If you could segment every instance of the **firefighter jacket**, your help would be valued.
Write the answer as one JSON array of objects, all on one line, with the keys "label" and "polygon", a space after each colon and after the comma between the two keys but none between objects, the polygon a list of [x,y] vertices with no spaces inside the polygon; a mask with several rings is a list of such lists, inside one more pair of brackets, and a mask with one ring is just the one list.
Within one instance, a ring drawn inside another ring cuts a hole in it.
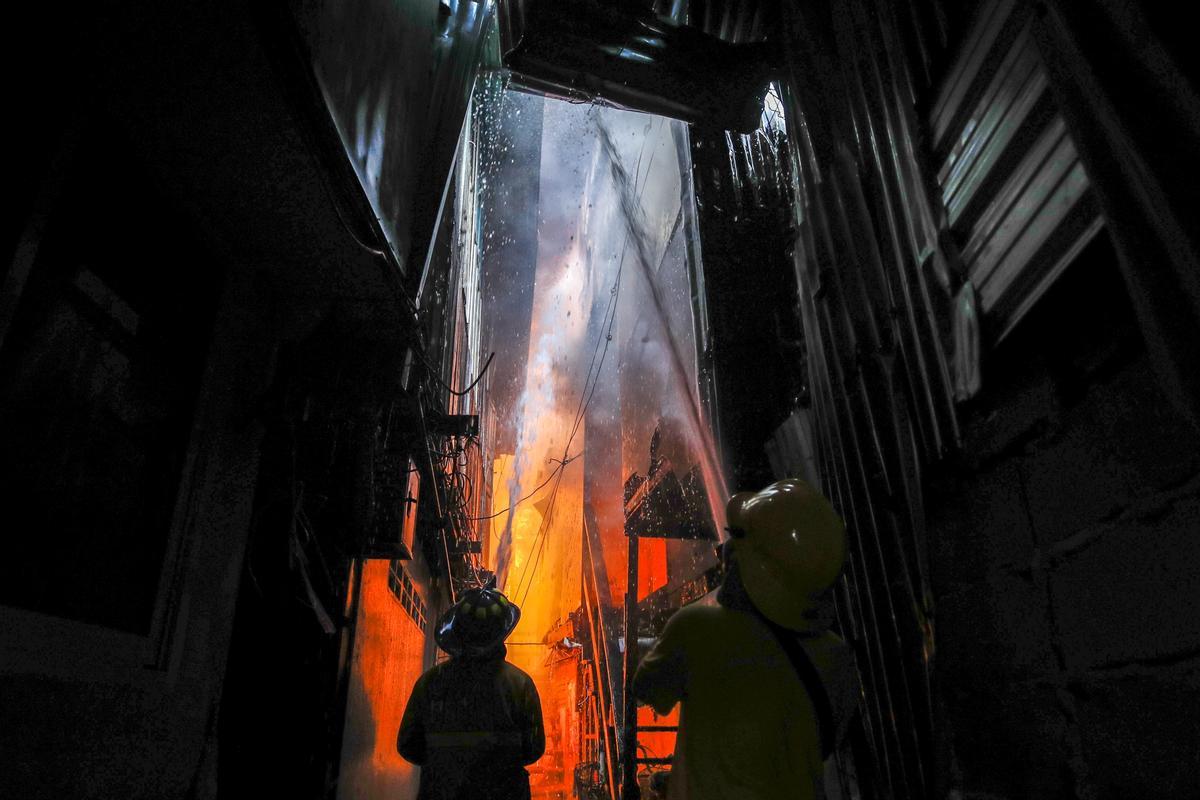
[{"label": "firefighter jacket", "polygon": [[[680,609],[668,622],[660,639],[639,665],[632,688],[637,699],[664,715],[679,701],[683,701],[668,794],[669,800],[812,800],[823,797],[823,764],[814,703],[785,653],[763,620],[746,608],[697,604]],[[832,702],[838,737],[855,704],[856,679],[850,649],[840,638],[827,631],[813,631],[801,636],[802,645],[816,667]]]},{"label": "firefighter jacket", "polygon": [[418,800],[528,800],[530,796],[529,775],[525,768],[543,755],[545,740],[539,696],[531,677],[504,659],[506,652],[502,646],[486,657],[459,656],[432,668],[418,679],[409,698],[397,736],[397,750],[403,758],[422,767]]}]

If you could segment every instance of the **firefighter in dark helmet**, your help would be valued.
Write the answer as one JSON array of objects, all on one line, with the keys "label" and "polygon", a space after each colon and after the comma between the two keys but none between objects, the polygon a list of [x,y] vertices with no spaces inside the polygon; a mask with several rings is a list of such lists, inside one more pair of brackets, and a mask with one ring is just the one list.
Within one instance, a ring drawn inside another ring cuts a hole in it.
[{"label": "firefighter in dark helmet", "polygon": [[539,696],[531,677],[505,660],[506,650],[503,642],[516,626],[521,611],[498,590],[485,588],[468,590],[436,624],[435,636],[438,646],[452,657],[424,673],[414,686],[398,732],[397,749],[405,759],[422,767],[418,800],[526,800],[530,797],[529,775],[525,767],[540,758],[546,747]]}]

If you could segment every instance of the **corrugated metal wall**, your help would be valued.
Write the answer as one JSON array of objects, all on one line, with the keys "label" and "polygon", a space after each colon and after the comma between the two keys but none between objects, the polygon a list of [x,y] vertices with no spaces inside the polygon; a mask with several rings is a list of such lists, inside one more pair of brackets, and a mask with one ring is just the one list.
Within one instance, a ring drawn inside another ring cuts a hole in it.
[{"label": "corrugated metal wall", "polygon": [[963,42],[949,74],[941,82],[935,103],[928,115],[929,142],[949,228],[961,244],[964,275],[976,289],[989,340],[1002,338],[1080,251],[1104,226],[1087,176],[1050,89],[1046,72],[1031,34],[1028,6],[1009,0],[988,3]]},{"label": "corrugated metal wall", "polygon": [[925,0],[850,0],[788,7],[789,77],[785,100],[795,174],[796,272],[812,400],[781,427],[767,449],[777,474],[815,474],[848,522],[852,553],[838,598],[839,618],[858,655],[866,703],[856,769],[864,796],[925,797],[941,794],[936,783],[948,773],[940,759],[933,665],[935,612],[924,540],[923,472],[959,447],[956,402],[979,390],[979,349],[1004,336],[1100,227],[1100,215],[1030,39],[1024,6],[1001,0],[949,7]]}]

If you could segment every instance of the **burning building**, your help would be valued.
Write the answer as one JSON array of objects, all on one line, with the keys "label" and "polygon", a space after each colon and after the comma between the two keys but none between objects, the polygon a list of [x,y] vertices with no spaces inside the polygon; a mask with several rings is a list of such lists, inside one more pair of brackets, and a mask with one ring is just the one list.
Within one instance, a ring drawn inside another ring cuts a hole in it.
[{"label": "burning building", "polygon": [[420,769],[398,756],[396,730],[416,678],[443,659],[431,632],[464,590],[493,584],[524,610],[506,657],[531,676],[542,698],[547,753],[528,768],[535,798],[643,797],[672,766],[679,718],[635,705],[630,677],[675,610],[714,601],[729,494],[795,475],[822,489],[847,524],[848,560],[834,591],[837,631],[853,647],[861,710],[825,767],[828,796],[844,798],[1197,797],[1200,510],[1200,288],[1193,164],[1200,152],[1200,78],[1181,10],[1137,0],[849,0],[845,2],[516,0],[208,3],[124,2],[68,10],[28,7],[12,19],[16,117],[0,302],[0,491],[7,556],[0,560],[0,797],[415,797]]}]

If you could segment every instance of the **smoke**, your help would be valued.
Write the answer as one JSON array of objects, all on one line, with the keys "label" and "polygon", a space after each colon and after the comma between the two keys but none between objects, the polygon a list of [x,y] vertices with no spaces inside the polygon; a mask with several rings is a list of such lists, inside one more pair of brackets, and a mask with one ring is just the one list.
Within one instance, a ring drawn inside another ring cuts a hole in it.
[{"label": "smoke", "polygon": [[513,536],[521,499],[536,492],[538,497],[554,492],[558,470],[567,469],[574,449],[582,448],[582,437],[578,437],[580,406],[590,372],[590,355],[596,352],[591,313],[594,288],[604,281],[604,264],[596,264],[597,249],[589,244],[595,237],[591,225],[600,159],[592,115],[552,113],[561,110],[552,105],[543,122],[542,166],[541,180],[536,277],[525,382],[515,407],[514,424],[517,432],[513,473],[507,483],[510,501],[497,547],[496,564],[497,586],[506,588],[513,563]]},{"label": "smoke", "polygon": [[[716,444],[703,417],[693,372],[688,369],[679,334],[672,327],[668,304],[658,278],[662,259],[653,259],[651,248],[653,240],[645,229],[639,193],[625,166],[607,126],[601,122],[598,126],[600,142],[610,161],[613,181],[618,191],[620,213],[634,247],[635,262],[640,270],[650,301],[648,305],[667,357],[668,373],[678,399],[684,399],[689,443],[698,455],[714,522],[719,531],[724,525],[723,499],[729,494]],[[666,258],[670,244],[677,233],[683,212],[681,208],[664,243],[662,258]]]},{"label": "smoke", "polygon": [[[645,376],[634,383],[621,376],[623,407],[636,410],[638,418],[620,421],[628,440],[648,447],[649,432],[661,417],[686,440],[687,461],[698,461],[718,530],[723,524],[723,500],[727,492],[716,445],[703,418],[697,392],[684,234],[683,181],[689,179],[677,149],[682,138],[670,127],[679,123],[632,113],[546,101],[539,131],[541,136],[536,265],[524,379],[507,425],[514,432],[514,460],[506,483],[508,505],[496,546],[497,585],[506,590],[515,569],[517,585],[528,584],[532,562],[542,554],[529,551],[537,539],[550,535],[549,501],[561,476],[555,471],[572,469],[571,460],[583,448],[582,418],[592,376],[598,373],[597,358],[609,342],[611,330],[640,341],[613,347],[606,357],[623,361],[606,373]],[[618,309],[615,294],[622,265],[631,271],[623,281],[629,285]],[[627,454],[616,463],[633,464]]]},{"label": "smoke", "polygon": [[579,324],[561,325],[562,316],[582,320],[586,306],[584,268],[576,250],[568,256],[567,263],[550,294],[550,302],[536,303],[525,384],[516,406],[516,428],[518,433],[513,474],[507,484],[510,501],[497,551],[497,586],[505,588],[511,562],[513,526],[519,501],[540,485],[542,491],[552,487],[554,471],[564,469],[571,455],[568,449],[572,443],[569,432],[564,439],[562,434],[566,424],[566,375],[582,355],[583,339]]}]

